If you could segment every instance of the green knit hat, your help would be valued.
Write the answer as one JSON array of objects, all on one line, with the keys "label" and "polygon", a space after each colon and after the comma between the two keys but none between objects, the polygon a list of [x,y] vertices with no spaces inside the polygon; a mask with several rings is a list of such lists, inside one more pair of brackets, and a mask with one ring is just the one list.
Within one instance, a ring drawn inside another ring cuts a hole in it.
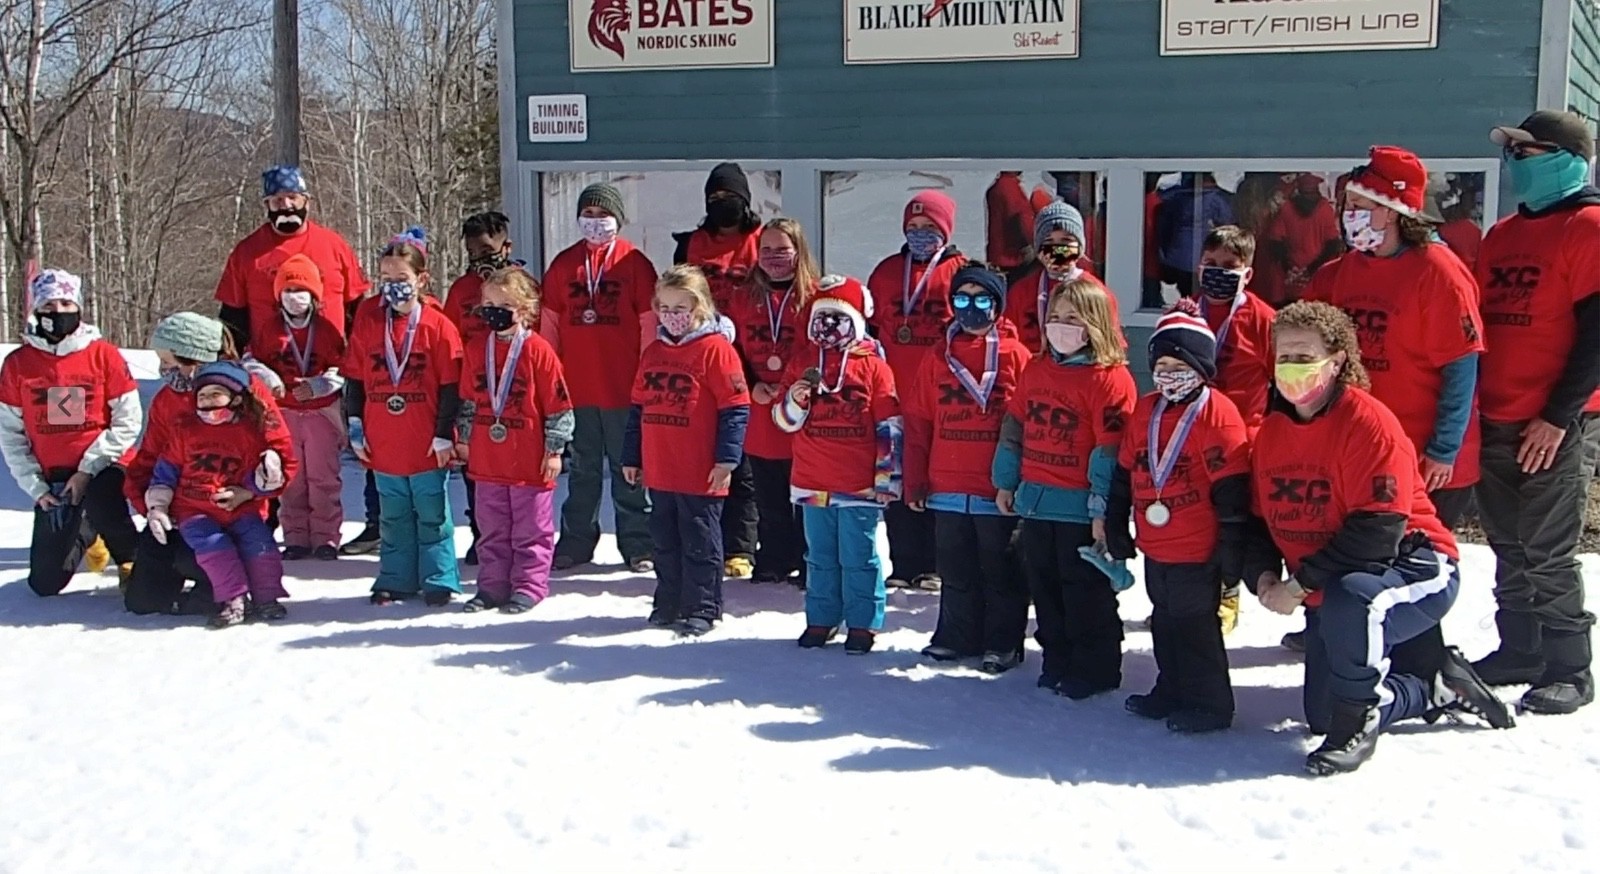
[{"label": "green knit hat", "polygon": [[178,312],[163,319],[156,325],[151,341],[151,348],[169,350],[174,356],[204,363],[217,361],[223,344],[224,326],[220,321],[194,312]]},{"label": "green knit hat", "polygon": [[577,204],[577,212],[581,215],[583,208],[594,206],[604,209],[607,213],[616,218],[619,224],[626,222],[622,196],[620,192],[615,186],[605,182],[590,184],[580,193]]}]

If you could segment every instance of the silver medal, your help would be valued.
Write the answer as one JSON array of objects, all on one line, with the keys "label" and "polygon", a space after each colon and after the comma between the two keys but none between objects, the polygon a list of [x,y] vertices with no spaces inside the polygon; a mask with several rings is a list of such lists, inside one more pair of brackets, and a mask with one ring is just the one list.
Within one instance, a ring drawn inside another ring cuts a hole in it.
[{"label": "silver medal", "polygon": [[1171,516],[1169,508],[1158,500],[1151,503],[1147,508],[1144,515],[1147,522],[1154,527],[1163,527],[1170,522]]},{"label": "silver medal", "polygon": [[592,308],[583,310],[581,314],[581,319],[584,324],[588,325],[592,325],[596,323],[598,318],[596,311]]},{"label": "silver medal", "polygon": [[766,364],[768,370],[776,372],[783,369],[783,362],[780,356],[776,355],[772,355],[767,360]]},{"label": "silver medal", "polygon": [[407,407],[407,402],[403,396],[396,394],[388,397],[385,403],[386,408],[388,412],[394,415],[400,415],[404,413]]},{"label": "silver medal", "polygon": [[490,440],[495,443],[504,443],[508,437],[508,428],[502,423],[497,421],[492,424],[488,430]]}]

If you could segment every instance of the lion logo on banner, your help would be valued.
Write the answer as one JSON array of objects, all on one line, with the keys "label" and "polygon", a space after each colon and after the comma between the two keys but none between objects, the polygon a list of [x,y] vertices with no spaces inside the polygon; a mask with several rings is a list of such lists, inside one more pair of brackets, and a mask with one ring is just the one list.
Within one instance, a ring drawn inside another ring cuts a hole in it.
[{"label": "lion logo on banner", "polygon": [[620,59],[625,57],[625,47],[622,36],[631,27],[631,13],[626,0],[593,0],[588,23],[588,34],[592,44],[598,48],[610,50]]}]

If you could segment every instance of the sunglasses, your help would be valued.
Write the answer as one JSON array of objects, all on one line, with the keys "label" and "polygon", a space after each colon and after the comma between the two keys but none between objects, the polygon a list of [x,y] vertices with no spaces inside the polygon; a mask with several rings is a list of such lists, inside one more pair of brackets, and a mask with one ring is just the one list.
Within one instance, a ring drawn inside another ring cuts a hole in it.
[{"label": "sunglasses", "polygon": [[959,309],[975,308],[985,310],[992,310],[997,302],[992,295],[987,293],[973,294],[962,292],[954,292],[951,296],[952,308]]}]

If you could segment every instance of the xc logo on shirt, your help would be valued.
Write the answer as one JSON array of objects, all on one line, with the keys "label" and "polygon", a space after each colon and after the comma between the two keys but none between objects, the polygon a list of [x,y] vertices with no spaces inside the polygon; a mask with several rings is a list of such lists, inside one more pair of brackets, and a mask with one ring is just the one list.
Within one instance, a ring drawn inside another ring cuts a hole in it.
[{"label": "xc logo on shirt", "polygon": [[1066,439],[1080,425],[1080,418],[1076,412],[1070,409],[1035,401],[1027,401],[1026,417],[1030,425],[1047,428],[1051,437],[1055,439]]},{"label": "xc logo on shirt", "polygon": [[1533,292],[1540,283],[1542,276],[1542,267],[1538,265],[1512,265],[1508,266],[1491,266],[1488,285],[1489,297],[1498,302],[1509,302],[1525,307]]},{"label": "xc logo on shirt", "polygon": [[1325,505],[1331,502],[1331,483],[1325,479],[1288,478],[1275,476],[1271,478],[1273,489],[1268,498],[1272,502],[1300,504],[1315,506]]},{"label": "xc logo on shirt", "polygon": [[189,466],[191,470],[201,473],[214,474],[219,474],[226,478],[233,478],[242,471],[243,466],[239,458],[213,453],[198,453],[192,457]]},{"label": "xc logo on shirt", "polygon": [[[420,379],[427,368],[427,352],[413,352],[406,362],[402,374],[402,382],[407,383]],[[381,375],[383,379],[382,384],[387,385],[389,376],[386,356],[382,352],[369,355],[371,362],[371,372],[376,375]]]}]

